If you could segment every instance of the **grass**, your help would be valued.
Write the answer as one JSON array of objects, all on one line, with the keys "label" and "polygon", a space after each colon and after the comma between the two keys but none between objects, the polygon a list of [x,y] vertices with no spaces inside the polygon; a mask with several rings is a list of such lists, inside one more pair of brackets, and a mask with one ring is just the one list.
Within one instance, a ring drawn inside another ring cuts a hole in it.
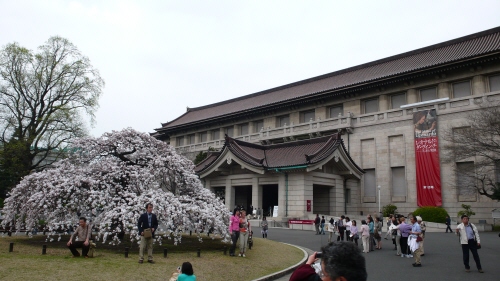
[{"label": "grass", "polygon": [[[251,280],[286,268],[299,262],[304,254],[296,248],[274,241],[254,237],[254,246],[247,252],[247,258],[231,257],[222,253],[225,246],[229,250],[229,244],[222,243],[219,239],[214,239],[203,237],[203,243],[198,242],[196,236],[184,236],[180,245],[174,246],[170,240],[162,245],[155,244],[153,254],[156,264],[138,264],[138,246],[126,243],[116,246],[107,245],[98,242],[95,257],[90,259],[78,258],[72,258],[70,252],[65,245],[70,236],[63,236],[60,242],[45,242],[45,236],[36,236],[29,238],[23,235],[0,238],[0,280],[168,280],[177,267],[186,261],[192,262],[197,281],[228,280]],[[130,247],[129,258],[124,258],[124,247]],[[9,252],[9,242],[14,242],[14,252]],[[42,245],[47,245],[47,255],[42,255]],[[168,249],[168,258],[163,258],[163,247]],[[196,251],[199,247],[202,255],[198,258]]]}]

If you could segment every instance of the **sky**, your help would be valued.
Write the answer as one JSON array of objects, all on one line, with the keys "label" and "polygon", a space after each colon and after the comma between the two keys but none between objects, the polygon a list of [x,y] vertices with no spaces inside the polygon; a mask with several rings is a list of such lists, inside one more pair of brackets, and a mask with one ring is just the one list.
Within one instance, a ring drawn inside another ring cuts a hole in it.
[{"label": "sky", "polygon": [[265,90],[438,43],[495,27],[500,26],[500,1],[382,1],[148,1],[106,1],[102,0],[72,1],[54,0],[22,1],[0,0],[0,48],[14,41],[29,49],[35,50],[52,36],[61,36],[74,43],[99,71],[106,84],[96,114],[96,123],[88,132],[94,136],[128,127],[148,133],[185,113],[186,109],[210,104]]}]

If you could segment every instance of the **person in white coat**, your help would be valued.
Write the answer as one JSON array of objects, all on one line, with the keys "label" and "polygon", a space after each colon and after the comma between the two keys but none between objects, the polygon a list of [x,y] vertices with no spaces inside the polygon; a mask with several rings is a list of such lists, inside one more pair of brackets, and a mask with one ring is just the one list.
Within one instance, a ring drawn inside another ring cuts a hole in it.
[{"label": "person in white coat", "polygon": [[469,258],[469,251],[472,252],[473,257],[479,272],[481,273],[485,272],[482,269],[479,256],[477,250],[480,246],[480,237],[477,229],[475,225],[471,223],[469,223],[469,219],[467,215],[462,215],[461,217],[462,223],[457,226],[456,230],[456,234],[459,235],[462,248],[463,256],[463,262],[465,266],[465,271],[470,273]]}]

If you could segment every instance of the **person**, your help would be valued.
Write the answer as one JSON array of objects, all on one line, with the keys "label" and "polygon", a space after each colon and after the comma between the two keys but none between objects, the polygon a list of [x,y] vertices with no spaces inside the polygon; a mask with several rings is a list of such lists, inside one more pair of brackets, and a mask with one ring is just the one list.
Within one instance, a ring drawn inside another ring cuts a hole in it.
[{"label": "person", "polygon": [[339,236],[337,237],[337,241],[344,241],[345,226],[345,217],[343,214],[337,223],[337,225]]},{"label": "person", "polygon": [[[76,248],[82,248],[82,254],[85,258],[89,258],[88,253],[90,249],[90,245],[91,235],[92,229],[90,224],[87,224],[87,221],[85,217],[79,217],[79,225],[74,233],[70,237],[69,241],[67,242],[67,246],[70,250],[74,257],[79,257],[80,254]],[[75,235],[78,241],[73,241]]]},{"label": "person", "polygon": [[457,226],[456,230],[456,234],[459,235],[459,239],[461,244],[463,256],[463,264],[464,262],[466,272],[470,272],[469,259],[469,251],[472,252],[473,257],[477,268],[480,273],[484,272],[482,269],[477,249],[481,246],[479,233],[475,225],[471,223],[469,223],[469,219],[467,215],[462,215],[461,217],[462,223]]},{"label": "person", "polygon": [[376,249],[382,249],[381,246],[381,240],[382,226],[382,222],[381,222],[379,217],[375,217],[376,223],[375,221],[374,228],[374,238],[375,238],[377,242]]},{"label": "person", "polygon": [[[144,259],[144,251],[146,248],[148,255],[148,263],[154,264],[153,257],[153,241],[156,229],[158,228],[158,221],[156,215],[152,213],[153,209],[153,204],[149,203],[146,206],[146,213],[141,215],[138,221],[138,231],[141,237],[139,252],[139,263],[142,264]],[[151,237],[145,238],[144,234],[147,229],[150,229],[151,233]]]},{"label": "person", "polygon": [[247,248],[249,233],[251,232],[251,228],[250,223],[247,218],[246,215],[246,211],[242,210],[240,213],[239,228],[240,226],[240,249],[239,256],[242,257],[246,257],[245,253]]},{"label": "person", "polygon": [[177,278],[177,281],[196,281],[196,277],[194,274],[193,268],[191,263],[187,262],[184,262],[182,265],[179,273],[180,273]]},{"label": "person", "polygon": [[370,239],[369,228],[366,222],[366,220],[362,220],[361,223],[362,223],[360,231],[361,232],[363,247],[363,252],[365,253],[369,253],[370,249],[369,248],[369,243],[372,243],[368,240]]},{"label": "person", "polygon": [[261,221],[261,225],[262,231],[261,229],[262,236],[263,238],[267,238],[268,230],[268,223],[265,216],[264,215],[262,222]]},{"label": "person", "polygon": [[234,208],[233,214],[230,219],[229,230],[232,242],[232,245],[229,252],[230,256],[235,256],[235,251],[240,232],[239,233],[240,227],[239,229],[240,216],[240,212],[238,208]]},{"label": "person", "polygon": [[333,242],[332,238],[335,231],[335,223],[333,218],[332,218],[329,220],[329,224],[327,226],[327,230],[329,233],[328,239],[328,243]]},{"label": "person", "polygon": [[400,242],[400,244],[402,252],[401,257],[405,257],[409,258],[412,257],[408,248],[408,241],[409,233],[411,232],[412,226],[408,224],[406,224],[404,215],[400,219],[400,223],[398,227],[401,233]]},{"label": "person", "polygon": [[257,212],[257,218],[259,221],[262,213],[262,209],[258,207]]},{"label": "person", "polygon": [[384,237],[385,240],[389,239],[386,237],[391,236],[392,236],[392,234],[390,230],[390,225],[391,227],[393,215],[391,214],[390,214],[387,220],[386,225],[387,231]]},{"label": "person", "polygon": [[394,246],[394,250],[397,250],[396,256],[400,256],[401,254],[401,250],[400,241],[401,233],[399,229],[399,224],[397,216],[395,214],[392,219],[391,225],[389,229],[391,233]]},{"label": "person", "polygon": [[326,281],[342,280],[349,281],[366,281],[367,279],[366,262],[359,249],[353,243],[341,241],[337,241],[328,244],[322,247],[321,270],[318,274],[312,266],[317,259],[316,257],[317,251],[310,256],[305,264],[297,268],[292,274],[289,280],[292,281],[317,281],[321,280]]},{"label": "person", "polygon": [[446,232],[447,234],[449,229],[450,233],[453,233],[453,231],[452,231],[450,226],[451,224],[451,220],[449,216],[447,214],[446,218],[446,222],[445,220],[447,227],[445,232]]},{"label": "person", "polygon": [[410,239],[409,246],[412,251],[413,251],[415,260],[415,263],[411,264],[415,267],[421,267],[421,249],[419,244],[422,242],[418,242],[417,237],[421,235],[422,231],[419,222],[418,224],[418,220],[422,221],[422,218],[418,216],[416,217],[412,216],[410,220],[412,225],[411,231],[408,233],[410,234],[409,239]]},{"label": "person", "polygon": [[436,133],[435,132],[436,125],[435,116],[430,115],[430,111],[419,111],[414,114],[413,118],[414,124],[415,137],[420,138],[429,137]]},{"label": "person", "polygon": [[324,228],[325,226],[325,219],[323,215],[322,218],[320,222],[320,229],[321,227],[320,234],[326,235],[325,234]]},{"label": "person", "polygon": [[374,223],[372,218],[371,215],[368,219],[367,223],[369,228],[369,237],[370,235],[369,244],[369,252],[374,251],[373,248],[373,244],[375,240],[374,233]]},{"label": "person", "polygon": [[352,224],[352,222],[351,222],[349,217],[346,216],[345,221],[345,235],[346,241],[351,241],[351,236],[350,238],[351,231],[350,233],[350,228]]},{"label": "person", "polygon": [[320,228],[320,221],[319,214],[317,214],[314,222],[315,225],[316,235],[319,235],[320,233],[319,226]]},{"label": "person", "polygon": [[358,241],[359,237],[358,232],[356,220],[352,220],[350,228],[350,234],[352,235],[351,240],[352,241],[358,246]]},{"label": "person", "polygon": [[416,216],[417,223],[419,224],[421,231],[420,237],[422,238],[422,241],[419,242],[420,256],[424,256],[424,242],[425,238],[426,226],[425,222],[422,221],[422,217],[418,216]]}]

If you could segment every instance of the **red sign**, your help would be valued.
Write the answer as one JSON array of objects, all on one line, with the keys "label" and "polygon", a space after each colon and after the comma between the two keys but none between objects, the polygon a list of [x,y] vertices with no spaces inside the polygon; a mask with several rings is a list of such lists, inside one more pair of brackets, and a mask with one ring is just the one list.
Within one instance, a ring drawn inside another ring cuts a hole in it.
[{"label": "red sign", "polygon": [[437,118],[435,109],[415,112],[413,118],[415,140],[414,138],[415,150],[416,178],[417,188],[417,202],[418,206],[441,206],[442,204],[439,155],[437,129]]},{"label": "red sign", "polygon": [[307,224],[312,225],[314,224],[314,220],[289,220],[289,224]]},{"label": "red sign", "polygon": [[311,200],[306,200],[307,204],[306,203],[307,208],[307,212],[311,212]]}]

